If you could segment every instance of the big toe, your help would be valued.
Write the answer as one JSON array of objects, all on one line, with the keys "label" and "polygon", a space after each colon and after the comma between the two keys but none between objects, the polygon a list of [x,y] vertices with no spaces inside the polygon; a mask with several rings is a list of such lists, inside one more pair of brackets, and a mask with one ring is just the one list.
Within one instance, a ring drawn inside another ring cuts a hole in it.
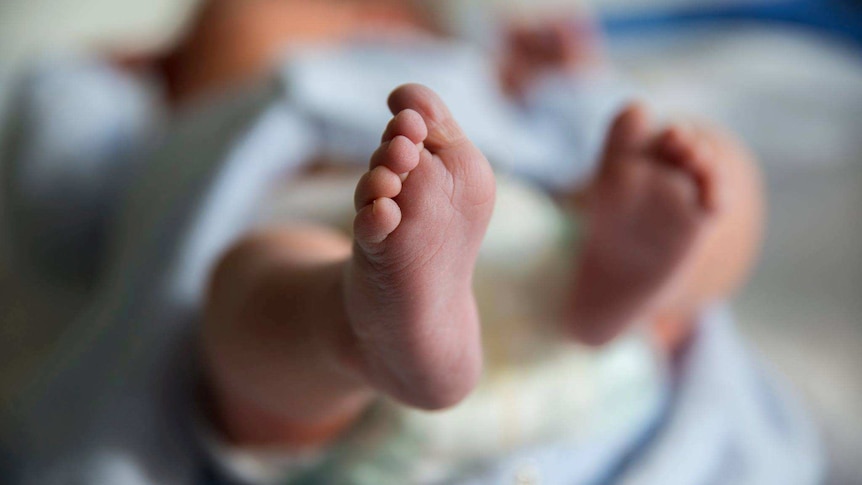
[{"label": "big toe", "polygon": [[650,140],[652,132],[652,120],[648,109],[643,103],[633,102],[626,106],[616,117],[610,128],[607,138],[605,149],[605,160],[609,163],[617,162],[631,154],[642,150],[646,147]]},{"label": "big toe", "polygon": [[429,88],[418,84],[407,84],[396,89],[389,97],[388,104],[393,114],[408,110],[416,111],[423,119],[427,128],[427,136],[425,140],[425,148],[432,152],[438,151],[460,144],[466,140],[466,136],[461,128],[455,120],[447,106],[437,94]]}]

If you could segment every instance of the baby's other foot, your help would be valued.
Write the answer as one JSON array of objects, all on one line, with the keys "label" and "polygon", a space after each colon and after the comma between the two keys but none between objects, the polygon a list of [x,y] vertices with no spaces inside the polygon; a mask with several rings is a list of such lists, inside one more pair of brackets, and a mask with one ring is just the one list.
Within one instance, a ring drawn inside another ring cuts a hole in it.
[{"label": "baby's other foot", "polygon": [[572,329],[578,339],[590,344],[606,343],[634,321],[650,318],[673,292],[692,262],[695,251],[710,227],[721,202],[719,168],[710,144],[695,131],[672,125],[656,135],[644,107],[633,103],[619,115],[610,130],[599,173],[589,191],[587,206],[587,233],[575,279],[575,293],[571,305]]},{"label": "baby's other foot", "polygon": [[480,325],[472,290],[472,278],[477,255],[494,206],[495,182],[490,166],[479,150],[468,140],[442,101],[430,89],[417,85],[406,85],[394,91],[388,103],[395,116],[386,129],[381,145],[371,159],[371,167],[358,184],[355,197],[357,212],[354,224],[354,253],[345,278],[346,309],[358,345],[354,364],[374,387],[408,404],[429,409],[448,407],[460,401],[474,386],[481,371]]}]

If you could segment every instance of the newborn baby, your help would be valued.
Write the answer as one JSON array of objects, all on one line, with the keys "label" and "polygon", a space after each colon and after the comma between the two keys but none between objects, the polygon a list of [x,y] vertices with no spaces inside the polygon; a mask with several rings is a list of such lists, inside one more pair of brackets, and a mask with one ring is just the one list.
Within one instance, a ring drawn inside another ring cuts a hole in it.
[{"label": "newborn baby", "polygon": [[[393,481],[497,482],[521,462],[510,455],[536,443],[515,441],[507,450],[489,449],[484,456],[454,455],[424,471],[402,430],[381,425],[374,403],[381,400],[402,409],[438,410],[455,407],[479,384],[483,365],[482,329],[474,287],[474,270],[497,196],[494,171],[438,95],[426,87],[410,83],[395,90],[387,100],[392,116],[376,149],[355,189],[352,237],[324,225],[272,225],[241,235],[214,265],[195,334],[201,365],[181,396],[204,403],[195,415],[199,435],[216,434],[204,445],[275,453],[272,482],[293,479],[319,483],[384,483],[377,462],[409,464],[385,477]],[[772,431],[760,399],[750,368],[721,360],[743,349],[708,310],[714,302],[725,299],[746,273],[758,239],[762,201],[755,167],[744,149],[728,134],[703,123],[660,125],[640,103],[624,107],[610,126],[595,174],[583,187],[570,186],[556,193],[561,208],[580,211],[583,223],[556,265],[565,278],[554,290],[565,296],[562,308],[545,309],[554,314],[551,340],[569,355],[582,351],[570,341],[602,346],[641,321],[658,344],[676,383],[623,446],[598,440],[577,452],[558,447],[530,456],[530,467],[551,483],[593,482],[600,479],[622,483],[667,483],[668,469],[654,463],[679,463],[677,452],[693,439],[754,457],[754,477],[776,477],[791,469],[782,465],[799,450],[754,452]],[[151,294],[140,281],[160,281],[146,265],[167,260],[165,246],[190,260],[207,247],[172,238],[171,228],[189,219],[231,218],[231,202],[212,195],[244,170],[261,175],[258,158],[272,154],[246,148],[280,112],[282,100],[258,92],[250,98],[236,96],[234,118],[207,115],[207,95],[259,78],[273,52],[294,36],[338,43],[357,13],[401,27],[422,27],[424,16],[398,2],[371,2],[387,9],[378,11],[349,2],[217,1],[207,8],[189,39],[157,63],[174,104],[197,103],[203,110],[174,127],[164,149],[156,150],[126,205],[116,274],[108,273],[104,304],[92,312],[88,333],[137,376],[109,368],[95,413],[88,410],[87,391],[76,389],[82,403],[65,412],[89,411],[86,446],[36,453],[36,484],[81,468],[88,483],[118,483],[121,473],[159,483],[199,483],[196,468],[244,468],[242,458],[210,449],[208,457],[191,456],[181,440],[153,431],[183,415],[177,408],[147,405],[162,391],[160,378],[182,368],[161,353],[184,326],[170,284],[158,283]],[[503,85],[523,103],[536,74],[547,70],[570,74],[584,57],[568,31],[559,27],[514,29],[511,59],[504,64]],[[687,452],[703,458],[678,474],[685,484],[716,477],[712,470],[726,452]],[[707,426],[705,435],[685,417],[693,413],[746,423],[746,433],[724,433],[725,425]],[[704,396],[730,381],[739,387],[726,393],[738,400],[715,404]],[[405,455],[370,458],[364,452],[393,437],[385,451]],[[117,331],[137,318],[153,323],[153,330]],[[91,368],[59,382],[97,382]],[[295,138],[302,128],[288,123],[275,137]],[[153,368],[137,365],[136,352],[156,363]],[[642,468],[624,466],[629,455],[642,459]],[[130,420],[142,429],[117,434]],[[104,368],[114,361],[103,357],[91,361]],[[131,345],[116,345],[111,336],[120,335]],[[518,384],[534,381],[537,374],[527,374]],[[170,269],[185,278],[183,264]],[[513,392],[534,392],[524,385]],[[695,392],[699,381],[709,390]],[[207,478],[219,482],[217,471]]]},{"label": "newborn baby", "polygon": [[[470,146],[446,107],[426,89],[414,86],[396,92],[390,100],[394,116],[356,192],[353,240],[324,228],[267,228],[247,237],[225,256],[214,275],[210,290],[205,337],[218,425],[232,442],[261,447],[328,448],[382,395],[408,406],[426,409],[450,408],[476,386],[482,362],[477,306],[473,294],[473,268],[488,217],[493,184],[484,160],[475,149],[453,150],[437,138],[453,137],[452,144]],[[594,344],[605,343],[635,321],[651,322],[665,351],[674,352],[689,336],[690,325],[711,301],[723,299],[744,273],[758,235],[759,191],[750,160],[730,137],[704,124],[658,128],[636,104],[623,110],[610,132],[597,176],[580,195],[571,188],[563,199],[585,199],[586,226],[580,242],[571,241],[569,278],[557,284],[567,291],[567,309],[558,318],[569,335]],[[511,93],[524,93],[545,71],[570,72],[596,62],[595,39],[574,36],[566,22],[546,28],[517,27],[510,38],[512,55],[504,65],[503,80]],[[245,341],[272,341],[266,322],[293,322],[280,329],[272,355],[248,354]],[[426,170],[447,186],[419,185]],[[485,321],[485,338],[494,338],[501,321]],[[190,74],[184,77],[212,87],[219,83]],[[461,455],[447,464],[451,468],[470,457]],[[275,296],[286,292],[300,294],[286,301]],[[230,59],[219,59],[220,69],[228,69]],[[426,217],[411,222],[411,213]]]},{"label": "newborn baby", "polygon": [[[352,424],[378,394],[422,410],[448,408],[458,403],[476,386],[483,367],[479,317],[473,293],[473,270],[494,203],[495,182],[488,162],[470,142],[439,98],[423,86],[409,85],[395,91],[389,101],[394,116],[356,189],[353,240],[319,228],[268,229],[245,239],[223,259],[213,277],[204,332],[206,358],[211,367],[218,419],[233,442],[305,448],[330,441]],[[635,105],[621,113],[612,127],[597,179],[589,189],[601,209],[587,228],[579,261],[571,270],[570,309],[563,321],[569,335],[594,343],[604,343],[630,323],[649,318],[650,313],[675,298],[673,284],[680,277],[719,208],[712,153],[698,153],[699,138],[676,127],[655,133],[644,109]]]}]

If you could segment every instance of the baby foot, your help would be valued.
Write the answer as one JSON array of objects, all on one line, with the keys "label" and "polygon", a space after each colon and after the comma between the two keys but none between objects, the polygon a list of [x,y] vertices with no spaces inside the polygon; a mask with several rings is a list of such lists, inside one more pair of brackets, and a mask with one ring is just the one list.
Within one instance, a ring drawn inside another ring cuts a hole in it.
[{"label": "baby foot", "polygon": [[678,284],[719,207],[719,190],[721,186],[713,153],[706,141],[695,132],[673,125],[657,135],[653,132],[646,110],[637,104],[630,106],[618,116],[610,131],[599,173],[589,191],[587,233],[576,277],[575,295],[571,305],[575,337],[589,344],[601,344],[610,340],[635,320],[649,318]]},{"label": "baby foot", "polygon": [[382,143],[371,159],[371,168],[358,183],[355,196],[357,212],[354,224],[354,253],[345,278],[346,311],[358,345],[357,367],[374,387],[410,405],[430,409],[449,407],[462,399],[474,386],[481,371],[480,323],[472,291],[472,277],[476,258],[494,206],[495,186],[492,170],[483,155],[465,136],[442,101],[430,89],[417,85],[407,85],[395,90],[388,103],[395,116],[384,133]]}]

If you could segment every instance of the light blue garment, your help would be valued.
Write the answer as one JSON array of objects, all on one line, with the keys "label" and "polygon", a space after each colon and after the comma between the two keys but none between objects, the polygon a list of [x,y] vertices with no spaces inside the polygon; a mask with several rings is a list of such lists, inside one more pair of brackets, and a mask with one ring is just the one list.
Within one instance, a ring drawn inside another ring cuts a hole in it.
[{"label": "light blue garment", "polygon": [[757,358],[735,329],[732,316],[725,308],[708,311],[701,323],[697,334],[676,366],[676,390],[665,420],[653,438],[615,483],[628,484],[660,483],[675,484],[703,483],[764,484],[800,484],[819,483],[822,479],[823,458],[816,429],[798,404],[784,381]]},{"label": "light blue garment", "polygon": [[[24,484],[190,485],[199,483],[207,459],[193,430],[196,357],[191,339],[206,275],[215,258],[246,228],[262,191],[322,151],[356,158],[370,153],[388,116],[381,96],[402,80],[428,80],[452,106],[468,131],[492,157],[540,180],[554,162],[569,170],[573,140],[587,140],[591,135],[570,138],[571,132],[593,133],[601,130],[576,125],[584,97],[556,81],[559,103],[552,103],[553,91],[546,92],[527,115],[507,105],[495,94],[488,77],[470,74],[462,84],[441,78],[440,70],[423,71],[421,62],[390,63],[402,53],[383,53],[377,70],[367,72],[347,57],[298,59],[272,81],[177,117],[162,129],[161,140],[145,151],[106,239],[105,271],[88,311],[71,323],[58,348],[63,349],[15,405],[10,432],[3,432],[3,448],[16,451],[13,463],[21,471],[17,481]],[[510,483],[522,473],[536,473],[544,483],[585,484],[818,483],[820,451],[811,425],[779,381],[768,375],[735,335],[729,315],[720,311],[704,315],[700,331],[674,370],[678,378],[665,416],[645,423],[630,436],[585,448],[559,443],[523,451],[482,468],[461,483]],[[65,135],[41,137],[36,132],[24,140],[54,140],[51,149],[21,147],[3,163],[26,167],[64,153]],[[482,65],[481,58],[447,47],[427,54],[440,55],[438,67]],[[511,141],[500,150],[496,140],[519,138],[539,132],[555,150],[534,151]],[[52,119],[51,103],[19,106],[21,110],[39,109],[41,119]],[[125,90],[105,88],[101,94],[123,106]],[[321,84],[335,74],[341,83]],[[583,176],[589,169],[577,169],[570,177]],[[108,77],[116,75],[99,68],[94,71]],[[579,147],[583,153],[594,153],[597,148]],[[54,129],[34,124],[29,130]],[[501,116],[486,119],[488,109]],[[480,107],[470,113],[470,100]]]},{"label": "light blue garment", "polygon": [[10,219],[13,241],[18,248],[27,249],[16,254],[19,259],[27,259],[26,264],[19,264],[18,271],[34,269],[46,278],[72,285],[92,280],[100,266],[99,256],[113,210],[130,181],[135,154],[145,142],[151,124],[159,117],[153,96],[141,79],[122,75],[100,61],[75,55],[57,56],[33,64],[17,81],[11,112],[4,135],[5,154],[3,194]]},{"label": "light blue garment", "polygon": [[[57,355],[46,365],[43,375],[23,392],[12,417],[13,431],[2,436],[24,458],[22,483],[189,483],[196,478],[194,440],[188,439],[187,409],[193,401],[191,369],[196,360],[193,347],[185,344],[196,317],[204,274],[215,257],[242,231],[251,216],[258,191],[266,182],[287,174],[307,158],[313,138],[282,101],[280,84],[271,83],[245,93],[237,93],[207,108],[180,115],[164,132],[162,140],[149,150],[127,191],[107,244],[106,271],[87,310],[62,334]],[[121,482],[106,479],[119,469],[128,480]],[[193,282],[188,275],[199,275]]]},{"label": "light blue garment", "polygon": [[553,189],[567,188],[589,176],[604,138],[604,133],[614,114],[639,93],[632,86],[608,72],[598,72],[579,77],[565,76],[547,79],[528,95],[525,104],[511,103],[499,89],[495,64],[489,61],[487,53],[455,43],[427,42],[410,42],[401,47],[371,43],[357,45],[348,50],[310,50],[291,57],[281,70],[298,108],[319,124],[325,135],[321,140],[325,154],[335,158],[365,162],[376,147],[379,137],[379,127],[385,125],[391,115],[383,102],[394,88],[405,83],[418,82],[433,88],[446,103],[471,140],[481,149],[498,171],[510,172]]}]

